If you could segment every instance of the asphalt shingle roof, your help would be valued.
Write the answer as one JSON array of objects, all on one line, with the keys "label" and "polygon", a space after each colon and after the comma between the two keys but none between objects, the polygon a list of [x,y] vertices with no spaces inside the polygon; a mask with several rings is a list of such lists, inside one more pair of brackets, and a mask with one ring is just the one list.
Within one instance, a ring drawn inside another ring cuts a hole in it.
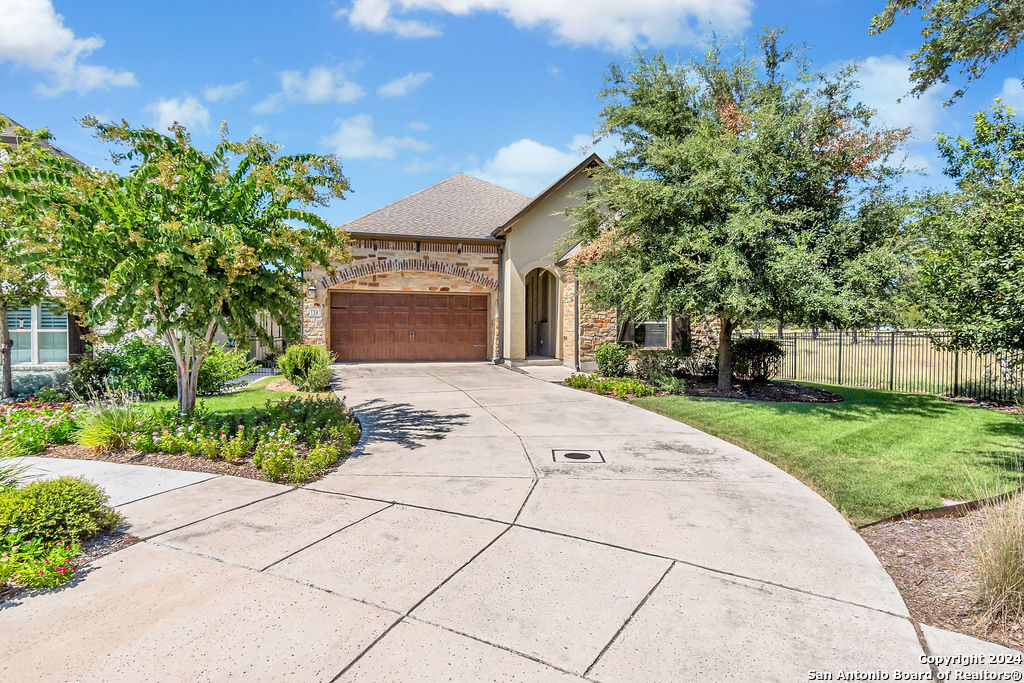
[{"label": "asphalt shingle roof", "polygon": [[[25,128],[11,118],[0,112],[0,145],[4,145],[17,146],[21,139],[17,133],[17,128]],[[75,161],[81,164],[77,159],[48,141],[41,141],[41,145],[49,149],[56,154]]]},{"label": "asphalt shingle roof", "polygon": [[438,183],[342,225],[343,229],[353,234],[387,235],[463,239],[493,239],[491,232],[531,202],[531,198],[464,174],[458,174]]}]

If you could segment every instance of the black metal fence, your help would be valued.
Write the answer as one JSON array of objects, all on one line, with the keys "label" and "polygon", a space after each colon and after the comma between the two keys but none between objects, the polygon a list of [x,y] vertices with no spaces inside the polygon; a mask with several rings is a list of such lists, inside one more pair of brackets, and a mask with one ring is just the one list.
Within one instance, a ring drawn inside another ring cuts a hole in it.
[{"label": "black metal fence", "polygon": [[283,337],[274,337],[273,344],[269,346],[260,341],[258,337],[254,336],[250,339],[250,349],[247,355],[249,359],[257,362],[257,367],[252,374],[257,375],[273,375],[279,372],[277,360],[279,356],[283,351],[286,345]]},{"label": "black metal fence", "polygon": [[737,336],[761,336],[779,339],[786,352],[779,378],[919,393],[932,393],[973,398],[979,400],[1004,402],[1024,398],[1024,355],[1018,352],[1004,355],[947,350],[940,345],[949,339],[949,333],[938,331],[886,330],[787,331],[782,334],[741,332]]}]

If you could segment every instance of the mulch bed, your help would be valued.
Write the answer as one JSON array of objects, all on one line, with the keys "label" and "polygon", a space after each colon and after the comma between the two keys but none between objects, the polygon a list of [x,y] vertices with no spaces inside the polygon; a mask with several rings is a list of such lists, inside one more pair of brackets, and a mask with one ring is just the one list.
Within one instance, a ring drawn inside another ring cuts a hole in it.
[{"label": "mulch bed", "polygon": [[965,516],[903,521],[877,525],[861,530],[861,535],[875,553],[896,584],[913,618],[922,623],[979,638],[1024,651],[1024,623],[986,623],[972,593],[976,580],[970,537],[976,527],[978,511]]},{"label": "mulch bed", "polygon": [[[126,464],[144,465],[169,469],[227,475],[267,481],[260,469],[254,466],[248,457],[232,462],[190,456],[183,453],[142,453],[132,450],[109,452],[97,452],[75,445],[50,446],[36,456],[88,460],[98,460]],[[345,459],[339,458],[338,465]]]},{"label": "mulch bed", "polygon": [[812,387],[781,381],[762,382],[747,380],[735,380],[732,386],[732,392],[726,396],[720,393],[717,386],[717,378],[693,377],[685,379],[686,395],[697,397],[729,398],[770,402],[833,403],[843,402],[843,397],[836,393]]},{"label": "mulch bed", "polygon": [[1011,402],[981,401],[977,399],[966,397],[942,396],[943,399],[949,402],[974,407],[978,407],[1010,414],[1020,414],[1022,411],[1021,406],[1015,403]]},{"label": "mulch bed", "polygon": [[269,391],[294,392],[299,392],[298,387],[288,380],[284,378],[280,378],[271,381],[266,385],[265,389]]}]

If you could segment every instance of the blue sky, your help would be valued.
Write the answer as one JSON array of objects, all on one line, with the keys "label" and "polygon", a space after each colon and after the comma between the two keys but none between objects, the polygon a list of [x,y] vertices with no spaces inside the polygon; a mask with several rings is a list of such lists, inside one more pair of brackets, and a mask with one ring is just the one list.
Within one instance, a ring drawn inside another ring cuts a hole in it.
[{"label": "blue sky", "polygon": [[921,22],[910,16],[882,36],[868,36],[869,21],[883,0],[628,0],[312,0],[308,2],[153,2],[0,0],[0,110],[30,128],[49,126],[61,147],[89,164],[109,168],[108,150],[74,122],[87,112],[140,125],[165,126],[175,118],[187,124],[200,147],[214,144],[220,122],[226,120],[235,138],[257,133],[280,142],[288,152],[336,152],[355,192],[324,211],[331,219],[341,223],[461,171],[533,195],[582,158],[601,105],[595,96],[609,63],[625,60],[635,46],[685,58],[705,44],[712,32],[737,40],[751,38],[762,25],[788,26],[790,42],[807,44],[816,66],[827,67],[850,61],[862,62],[863,97],[890,123],[913,126],[916,140],[907,147],[908,164],[926,171],[908,182],[914,188],[943,183],[932,140],[937,131],[969,132],[972,114],[1001,94],[1012,104],[1024,106],[1019,55],[1001,61],[955,107],[942,107],[946,89],[896,103],[907,90],[907,55],[919,44]]}]

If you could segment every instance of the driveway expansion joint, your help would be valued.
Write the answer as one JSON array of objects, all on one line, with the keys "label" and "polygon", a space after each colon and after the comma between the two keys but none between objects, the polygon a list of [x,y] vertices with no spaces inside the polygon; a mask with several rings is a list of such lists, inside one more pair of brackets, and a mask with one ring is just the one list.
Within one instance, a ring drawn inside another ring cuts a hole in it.
[{"label": "driveway expansion joint", "polygon": [[294,551],[258,570],[260,572],[264,572],[282,562],[297,554],[322,542],[345,530],[350,528],[381,512],[391,508],[396,504],[390,503],[354,521],[349,523],[334,531]]},{"label": "driveway expansion joint", "polygon": [[659,578],[650,589],[643,597],[600,651],[597,656],[585,670],[583,676],[587,677],[605,654],[648,601],[651,596],[663,582],[676,563],[670,561],[668,566]]}]

